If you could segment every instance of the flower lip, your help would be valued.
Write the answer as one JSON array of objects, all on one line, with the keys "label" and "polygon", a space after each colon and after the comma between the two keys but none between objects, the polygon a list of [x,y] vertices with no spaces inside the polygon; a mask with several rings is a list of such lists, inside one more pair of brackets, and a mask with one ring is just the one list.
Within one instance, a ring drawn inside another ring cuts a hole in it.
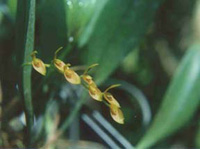
[{"label": "flower lip", "polygon": [[72,65],[70,63],[67,63],[66,65],[65,63],[64,70],[70,69],[68,68]]},{"label": "flower lip", "polygon": [[31,57],[36,58],[36,54],[38,54],[38,52],[37,51],[33,51],[31,54]]}]

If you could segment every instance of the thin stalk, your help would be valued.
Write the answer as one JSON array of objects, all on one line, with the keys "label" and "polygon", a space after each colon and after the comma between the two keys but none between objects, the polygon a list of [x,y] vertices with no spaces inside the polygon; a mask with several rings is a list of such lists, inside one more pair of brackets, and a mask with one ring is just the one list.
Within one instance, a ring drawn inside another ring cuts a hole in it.
[{"label": "thin stalk", "polygon": [[[33,107],[32,103],[31,84],[31,75],[32,67],[23,67],[23,88],[24,100],[25,110],[27,129],[27,146],[30,146],[31,144],[31,131],[33,124]],[[28,0],[27,7],[28,18],[27,19],[27,27],[25,43],[24,62],[25,63],[29,63],[31,60],[31,54],[33,50],[34,46],[34,42],[35,22],[35,9],[36,1],[34,0]],[[19,5],[18,7],[20,7]]]},{"label": "thin stalk", "polygon": [[79,100],[76,104],[74,108],[67,119],[65,120],[61,126],[61,129],[60,127],[59,132],[62,132],[63,133],[69,126],[73,121],[73,120],[77,115],[82,106],[86,101],[87,97],[87,94],[84,94],[82,99]]},{"label": "thin stalk", "polygon": [[66,119],[58,130],[53,138],[54,139],[49,140],[42,148],[42,149],[46,149],[50,147],[49,146],[55,142],[65,131],[68,128],[75,118],[83,105],[87,100],[87,94],[83,93],[82,95],[82,99],[81,99],[76,103],[74,108],[67,119]]}]

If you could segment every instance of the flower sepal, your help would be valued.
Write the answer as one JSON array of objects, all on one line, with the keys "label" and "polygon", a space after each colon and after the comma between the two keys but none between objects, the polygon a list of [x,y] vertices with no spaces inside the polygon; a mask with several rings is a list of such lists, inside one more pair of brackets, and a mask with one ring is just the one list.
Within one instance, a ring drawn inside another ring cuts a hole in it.
[{"label": "flower sepal", "polygon": [[92,98],[98,101],[102,101],[103,98],[102,94],[103,95],[102,93],[96,85],[97,84],[93,84],[89,85],[89,93]]},{"label": "flower sepal", "polygon": [[109,90],[116,87],[120,86],[120,84],[116,84],[114,85],[113,85],[107,88],[103,93],[104,98],[109,104],[114,105],[119,108],[120,108],[120,104],[119,103],[114,97],[111,93],[108,92],[108,90]]},{"label": "flower sepal", "polygon": [[111,103],[110,108],[110,114],[114,121],[115,121],[120,124],[124,124],[124,117],[123,113],[120,108],[115,105],[112,105]]},{"label": "flower sepal", "polygon": [[56,67],[59,72],[64,73],[64,69],[65,63],[61,60],[57,58],[57,53],[64,47],[61,47],[57,49],[54,55],[53,63],[55,67]]},{"label": "flower sepal", "polygon": [[68,64],[66,64],[64,67],[64,76],[66,80],[72,84],[80,84],[81,82],[80,76],[73,70],[68,67],[72,65]]},{"label": "flower sepal", "polygon": [[41,59],[37,58],[36,57],[37,51],[33,51],[31,55],[32,57],[32,62],[31,63],[34,69],[41,74],[45,76],[46,74],[46,67],[49,67],[49,65],[44,63]]}]

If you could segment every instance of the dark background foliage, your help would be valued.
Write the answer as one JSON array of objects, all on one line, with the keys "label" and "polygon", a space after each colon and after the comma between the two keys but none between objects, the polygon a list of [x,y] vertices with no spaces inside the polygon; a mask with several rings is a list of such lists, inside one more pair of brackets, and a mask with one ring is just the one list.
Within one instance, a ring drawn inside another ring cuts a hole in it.
[{"label": "dark background foliage", "polygon": [[[125,125],[117,125],[110,117],[107,107],[89,98],[80,104],[80,110],[69,127],[65,132],[61,139],[76,139],[93,141],[108,146],[105,142],[100,138],[80,119],[84,113],[91,114],[93,110],[98,110],[130,143],[139,148],[147,148],[151,146],[159,148],[196,148],[200,147],[199,106],[200,100],[200,53],[198,19],[199,0],[194,0],[116,0],[36,0],[36,16],[34,49],[38,51],[38,57],[47,63],[51,63],[55,50],[61,46],[65,48],[59,53],[59,58],[73,66],[81,65],[100,64],[91,73],[102,91],[112,83],[121,83],[121,87],[112,91],[120,103],[125,116]],[[0,62],[1,90],[0,94],[1,104],[1,147],[23,147],[25,128],[21,120],[24,110],[22,80],[22,67],[24,55],[24,45],[27,27],[28,1],[24,0],[0,0]],[[85,90],[79,87],[68,84],[60,74],[53,68],[49,68],[46,77],[42,76],[33,70],[32,75],[32,96],[33,106],[36,123],[34,138],[34,146],[43,146],[48,140],[48,136],[54,134],[53,128],[59,115],[58,129],[65,121],[84,97]],[[77,72],[81,74],[82,70]]]}]

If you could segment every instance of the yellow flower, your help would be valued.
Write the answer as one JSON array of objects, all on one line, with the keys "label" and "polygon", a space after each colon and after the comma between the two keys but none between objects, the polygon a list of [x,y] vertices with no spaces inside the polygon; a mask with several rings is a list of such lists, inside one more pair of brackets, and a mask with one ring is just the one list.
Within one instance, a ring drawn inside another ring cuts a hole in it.
[{"label": "yellow flower", "polygon": [[89,70],[90,70],[94,67],[98,65],[99,64],[94,64],[92,65],[91,65],[86,69],[81,77],[82,77],[82,78],[89,86],[92,85],[96,86],[96,85],[91,76],[87,74]]},{"label": "yellow flower", "polygon": [[111,103],[110,108],[110,112],[111,116],[113,119],[115,121],[120,124],[124,124],[124,116],[120,108],[115,105],[112,105]]},{"label": "yellow flower", "polygon": [[54,55],[54,60],[53,61],[54,65],[58,70],[59,72],[64,73],[64,69],[65,63],[59,59],[57,59],[57,53],[64,47],[61,47],[57,49]]},{"label": "yellow flower", "polygon": [[91,76],[89,75],[82,75],[82,79],[89,85],[93,85],[91,84],[96,85]]},{"label": "yellow flower", "polygon": [[66,64],[64,67],[64,75],[67,81],[71,83],[72,84],[80,84],[81,82],[81,80],[78,74],[73,70],[68,67],[72,65],[68,64]]},{"label": "yellow flower", "polygon": [[84,81],[85,82],[87,83],[89,91],[90,96],[94,99],[98,101],[102,101],[102,93],[97,86],[90,75],[87,74],[89,70],[90,70],[94,67],[98,65],[99,64],[92,64],[94,65],[90,65],[84,72],[82,76],[81,74],[81,76]]},{"label": "yellow flower", "polygon": [[97,84],[93,84],[89,85],[89,93],[92,98],[98,101],[102,101],[102,93],[98,88],[96,85]]},{"label": "yellow flower", "polygon": [[114,105],[119,108],[120,106],[120,105],[116,99],[114,98],[112,94],[107,91],[109,90],[116,87],[121,86],[118,84],[115,85],[113,85],[106,89],[103,94],[104,98],[109,104]]},{"label": "yellow flower", "polygon": [[46,67],[48,67],[50,66],[46,64],[45,65],[43,61],[37,58],[36,57],[37,51],[33,51],[31,55],[32,57],[32,62],[31,62],[34,69],[41,74],[45,76],[46,74]]}]

